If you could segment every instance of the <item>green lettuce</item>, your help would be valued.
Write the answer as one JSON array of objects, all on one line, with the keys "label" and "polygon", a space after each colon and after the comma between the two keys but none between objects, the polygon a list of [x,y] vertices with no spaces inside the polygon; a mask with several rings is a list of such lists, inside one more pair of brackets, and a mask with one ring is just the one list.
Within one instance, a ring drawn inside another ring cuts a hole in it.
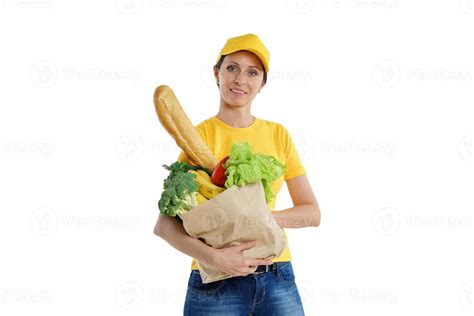
[{"label": "green lettuce", "polygon": [[270,203],[274,197],[271,188],[271,183],[286,173],[286,166],[272,156],[252,153],[248,142],[242,142],[240,143],[235,143],[231,146],[229,159],[224,163],[227,179],[224,187],[229,188],[234,185],[241,186],[247,184],[256,183],[257,181],[261,181],[264,189],[266,202]]}]

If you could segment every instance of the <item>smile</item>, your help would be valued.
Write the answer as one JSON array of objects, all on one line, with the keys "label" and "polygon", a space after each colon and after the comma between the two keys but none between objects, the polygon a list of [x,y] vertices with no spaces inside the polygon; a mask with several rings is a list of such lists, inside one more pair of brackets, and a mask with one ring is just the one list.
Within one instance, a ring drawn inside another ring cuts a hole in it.
[{"label": "smile", "polygon": [[248,94],[244,91],[236,89],[232,89],[232,88],[229,90],[235,94],[239,95],[243,95]]}]

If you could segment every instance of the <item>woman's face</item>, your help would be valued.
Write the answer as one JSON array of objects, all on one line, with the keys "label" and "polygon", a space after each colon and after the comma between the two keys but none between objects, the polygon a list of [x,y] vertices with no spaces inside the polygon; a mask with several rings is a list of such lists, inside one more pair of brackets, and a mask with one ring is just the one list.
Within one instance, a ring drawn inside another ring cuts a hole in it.
[{"label": "woman's face", "polygon": [[250,105],[256,95],[264,85],[263,80],[264,68],[259,58],[254,54],[248,51],[239,51],[225,56],[220,68],[220,70],[214,69],[214,74],[218,82],[221,98],[227,105],[239,107]]}]

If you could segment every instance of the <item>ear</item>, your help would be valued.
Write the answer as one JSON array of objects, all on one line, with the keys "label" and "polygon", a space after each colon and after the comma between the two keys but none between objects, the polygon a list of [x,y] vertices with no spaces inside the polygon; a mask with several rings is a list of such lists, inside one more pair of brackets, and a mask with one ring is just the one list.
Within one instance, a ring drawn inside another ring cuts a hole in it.
[{"label": "ear", "polygon": [[218,75],[219,71],[215,65],[213,68],[213,69],[215,80],[218,87],[220,88]]},{"label": "ear", "polygon": [[213,68],[213,70],[215,79],[218,80],[218,75],[219,71],[215,65]]},{"label": "ear", "polygon": [[260,92],[260,90],[266,85],[265,81],[264,83],[262,79],[262,83],[260,89],[257,91]]}]

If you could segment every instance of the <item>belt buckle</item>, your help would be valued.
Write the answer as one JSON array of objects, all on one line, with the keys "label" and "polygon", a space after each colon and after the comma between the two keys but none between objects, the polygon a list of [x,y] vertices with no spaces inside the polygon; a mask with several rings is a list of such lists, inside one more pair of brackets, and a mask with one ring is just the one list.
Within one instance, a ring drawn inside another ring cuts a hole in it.
[{"label": "belt buckle", "polygon": [[254,272],[253,274],[257,275],[260,274],[265,273],[270,271],[269,265],[265,265],[265,271]]}]

